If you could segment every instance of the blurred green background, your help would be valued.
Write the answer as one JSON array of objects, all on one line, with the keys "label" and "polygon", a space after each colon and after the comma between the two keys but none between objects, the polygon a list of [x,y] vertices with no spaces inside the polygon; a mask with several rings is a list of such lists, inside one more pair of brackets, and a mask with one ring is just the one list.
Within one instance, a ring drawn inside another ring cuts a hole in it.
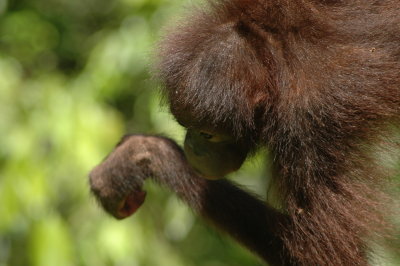
[{"label": "blurred green background", "polygon": [[[162,133],[182,143],[183,131],[173,120],[166,107],[161,107],[156,83],[150,78],[149,71],[155,44],[162,26],[176,20],[187,2],[180,0],[9,0],[0,0],[0,230],[0,266],[9,265],[57,266],[72,265],[188,266],[193,265],[215,266],[230,265],[260,265],[257,259],[227,238],[223,237],[202,222],[170,193],[152,184],[147,184],[148,197],[141,210],[132,217],[123,221],[116,221],[103,212],[89,193],[87,173],[105,157],[125,133]],[[238,174],[253,176],[245,180],[251,187],[265,189],[257,182],[264,165],[259,160]]]},{"label": "blurred green background", "polygon": [[[156,83],[150,78],[149,70],[156,41],[163,26],[176,20],[187,2],[183,0],[0,0],[0,231],[0,266],[11,265],[54,266],[75,265],[186,266],[261,265],[258,259],[227,238],[222,236],[206,225],[194,215],[170,193],[152,184],[147,184],[148,197],[141,210],[132,217],[123,221],[116,221],[103,212],[89,193],[87,173],[106,156],[124,133],[162,133],[182,143],[183,131],[174,121],[165,108],[161,107]],[[266,154],[260,154],[233,176],[252,190],[265,195],[265,178],[259,178],[267,175]]]}]

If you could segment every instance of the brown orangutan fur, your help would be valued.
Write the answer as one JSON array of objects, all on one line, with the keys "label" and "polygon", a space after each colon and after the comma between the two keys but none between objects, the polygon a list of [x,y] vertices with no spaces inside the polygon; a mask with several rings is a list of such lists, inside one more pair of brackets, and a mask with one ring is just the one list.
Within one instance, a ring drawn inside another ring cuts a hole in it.
[{"label": "brown orangutan fur", "polygon": [[282,210],[290,218],[288,222],[269,229],[283,240],[287,258],[282,258],[282,264],[305,265],[366,265],[371,251],[368,247],[371,241],[391,234],[388,217],[394,213],[389,207],[390,196],[386,192],[389,174],[379,161],[376,147],[386,143],[392,129],[400,123],[400,0],[226,0],[211,1],[200,7],[192,8],[180,25],[170,30],[160,45],[159,77],[164,84],[164,93],[174,115],[190,127],[210,126],[233,133],[237,139],[244,139],[253,147],[265,145],[272,152],[275,171],[274,180],[283,204]]}]

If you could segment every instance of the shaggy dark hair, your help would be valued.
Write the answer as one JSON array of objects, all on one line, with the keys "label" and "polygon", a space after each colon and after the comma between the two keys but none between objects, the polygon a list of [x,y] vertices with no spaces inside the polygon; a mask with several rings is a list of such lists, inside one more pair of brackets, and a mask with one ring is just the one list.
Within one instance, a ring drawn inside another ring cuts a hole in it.
[{"label": "shaggy dark hair", "polygon": [[[400,122],[400,0],[226,0],[210,2],[200,8],[193,8],[181,25],[170,30],[160,45],[158,76],[164,84],[163,92],[177,120],[189,128],[212,128],[219,132],[231,132],[236,141],[246,144],[251,151],[261,146],[268,147],[273,156],[274,183],[282,204],[281,210],[277,211],[225,180],[211,181],[200,178],[186,163],[179,147],[169,141],[152,137],[129,137],[118,146],[111,157],[95,169],[91,176],[92,189],[108,211],[121,219],[130,214],[144,201],[144,194],[138,192],[146,175],[151,176],[174,191],[194,209],[222,230],[226,231],[272,265],[366,265],[369,261],[371,243],[395,235],[390,220],[398,209],[394,209],[389,186],[393,174],[383,162],[391,148],[399,149],[392,137]],[[117,204],[129,192],[138,196],[128,196],[126,205]],[[127,206],[120,216],[118,206]]]},{"label": "shaggy dark hair", "polygon": [[386,208],[388,196],[384,192],[388,174],[382,170],[381,162],[377,163],[374,145],[383,143],[392,125],[398,125],[400,118],[400,1],[383,1],[333,0],[329,1],[283,0],[233,0],[213,2],[207,7],[192,12],[185,23],[168,34],[161,46],[160,75],[165,84],[165,91],[173,113],[178,117],[184,117],[187,112],[203,124],[223,125],[230,128],[239,137],[254,136],[273,152],[276,169],[276,178],[284,208],[291,220],[279,232],[291,256],[301,265],[365,265],[366,240],[387,234],[387,215],[394,213]]}]

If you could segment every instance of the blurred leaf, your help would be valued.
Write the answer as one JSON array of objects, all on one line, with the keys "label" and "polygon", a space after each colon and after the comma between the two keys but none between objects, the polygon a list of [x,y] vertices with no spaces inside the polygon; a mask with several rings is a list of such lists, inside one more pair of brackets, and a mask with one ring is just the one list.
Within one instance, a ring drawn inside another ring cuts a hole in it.
[{"label": "blurred leaf", "polygon": [[40,221],[33,225],[33,228],[31,233],[29,249],[31,258],[31,262],[33,266],[52,266],[57,265],[64,266],[75,265],[74,258],[72,251],[72,244],[66,224],[55,215],[47,215],[44,220]]}]

